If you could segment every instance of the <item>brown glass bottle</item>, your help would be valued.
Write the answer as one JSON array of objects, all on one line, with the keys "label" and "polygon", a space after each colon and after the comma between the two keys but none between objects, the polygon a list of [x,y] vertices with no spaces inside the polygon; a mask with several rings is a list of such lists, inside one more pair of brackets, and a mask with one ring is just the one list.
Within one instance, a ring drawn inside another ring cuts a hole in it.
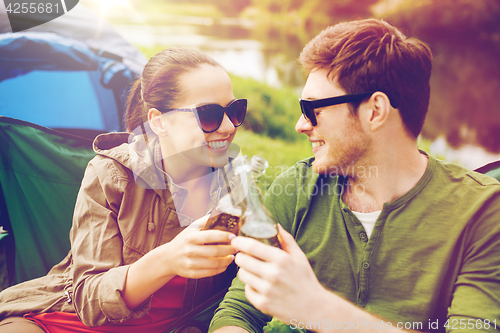
[{"label": "brown glass bottle", "polygon": [[[215,229],[230,232],[238,235],[242,215],[244,207],[243,203],[245,194],[243,188],[243,183],[240,175],[232,175],[232,189],[227,176],[227,171],[224,167],[221,171],[223,174],[227,193],[220,198],[216,206],[212,211],[204,228],[206,230]],[[235,166],[231,163],[229,170],[231,170]],[[239,163],[236,160],[236,165]]]},{"label": "brown glass bottle", "polygon": [[204,229],[207,230],[212,229],[226,231],[231,232],[237,235],[239,230],[242,212],[241,207],[233,206],[230,200],[229,194],[227,194],[222,198],[221,198],[216,208],[212,211]]}]

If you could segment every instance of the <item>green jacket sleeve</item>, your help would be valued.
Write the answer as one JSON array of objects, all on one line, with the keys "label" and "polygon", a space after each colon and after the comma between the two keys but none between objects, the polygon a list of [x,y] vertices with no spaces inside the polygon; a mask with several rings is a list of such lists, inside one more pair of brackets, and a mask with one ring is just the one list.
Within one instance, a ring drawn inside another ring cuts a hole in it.
[{"label": "green jacket sleeve", "polygon": [[236,326],[241,327],[250,332],[263,332],[263,327],[273,318],[262,313],[251,305],[245,296],[245,286],[236,276],[228,292],[219,306],[215,313],[210,326],[209,332],[212,332],[224,326]]},{"label": "green jacket sleeve", "polygon": [[450,308],[448,310],[448,321],[442,324],[447,332],[497,332],[500,328],[500,226],[499,222],[500,212],[500,194],[497,190],[497,194],[492,196],[482,205],[475,217],[467,227],[463,241],[465,246],[464,256],[460,272],[457,278]]}]

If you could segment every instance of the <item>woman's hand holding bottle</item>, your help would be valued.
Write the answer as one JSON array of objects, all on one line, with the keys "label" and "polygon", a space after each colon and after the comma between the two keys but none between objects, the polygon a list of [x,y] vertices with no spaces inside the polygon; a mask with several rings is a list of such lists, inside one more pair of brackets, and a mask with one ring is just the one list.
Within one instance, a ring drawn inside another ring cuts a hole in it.
[{"label": "woman's hand holding bottle", "polygon": [[[228,265],[233,261],[236,251],[230,244],[230,240],[236,236],[229,232],[218,230],[202,230],[208,219],[208,215],[195,221],[188,227],[180,233],[170,242],[159,247],[155,250],[164,252],[168,269],[172,275],[177,275],[188,278],[201,278],[216,275],[225,271]],[[222,245],[213,245],[215,242]]]},{"label": "woman's hand holding bottle", "polygon": [[[122,296],[129,309],[134,309],[176,275],[188,278],[201,278],[216,275],[225,271],[228,265],[233,261],[236,251],[230,244],[230,240],[236,236],[228,232],[217,230],[200,230],[208,220],[208,215],[195,221],[168,243],[162,245],[154,249],[130,266],[127,275],[126,285]],[[224,245],[204,245],[209,243],[224,243]]]}]

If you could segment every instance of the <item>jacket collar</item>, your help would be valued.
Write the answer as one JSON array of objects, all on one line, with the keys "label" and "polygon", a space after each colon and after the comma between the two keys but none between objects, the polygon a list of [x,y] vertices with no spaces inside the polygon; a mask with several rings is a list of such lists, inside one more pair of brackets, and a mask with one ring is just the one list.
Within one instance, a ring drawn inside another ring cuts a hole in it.
[{"label": "jacket collar", "polygon": [[[144,188],[153,189],[162,199],[166,200],[165,194],[165,190],[168,190],[174,200],[175,206],[177,211],[181,211],[184,206],[188,193],[187,189],[174,183],[171,177],[163,171],[161,151],[157,136],[152,132],[147,123],[130,133],[123,132],[102,134],[96,137],[93,144],[93,148],[96,154],[113,159],[126,168],[132,171],[136,184]],[[210,190],[210,203],[208,208],[208,212],[214,208],[220,197],[227,193],[228,187],[234,187],[234,178],[232,175],[231,165],[229,164],[224,167],[224,171],[229,184],[226,183],[222,168],[218,168],[214,170],[215,174],[213,178]]]}]

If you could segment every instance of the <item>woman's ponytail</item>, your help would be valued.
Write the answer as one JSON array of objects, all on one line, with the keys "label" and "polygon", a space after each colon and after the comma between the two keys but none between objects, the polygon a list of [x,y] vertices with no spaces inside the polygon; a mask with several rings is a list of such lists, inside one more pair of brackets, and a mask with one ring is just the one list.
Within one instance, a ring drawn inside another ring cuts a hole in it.
[{"label": "woman's ponytail", "polygon": [[145,117],[145,112],[144,103],[141,92],[142,87],[141,82],[141,77],[134,82],[132,86],[127,100],[127,104],[125,116],[125,124],[127,132],[131,132],[138,127],[145,121],[147,121],[147,117]]}]

